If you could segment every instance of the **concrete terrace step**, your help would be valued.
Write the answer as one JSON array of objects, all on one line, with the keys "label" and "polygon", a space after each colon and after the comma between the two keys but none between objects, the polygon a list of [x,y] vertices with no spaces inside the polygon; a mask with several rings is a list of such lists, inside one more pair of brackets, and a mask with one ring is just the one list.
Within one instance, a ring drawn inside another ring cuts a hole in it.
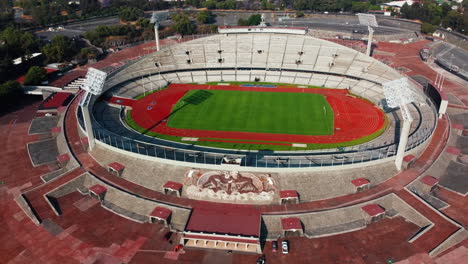
[{"label": "concrete terrace step", "polygon": [[444,241],[451,235],[456,232],[459,228],[456,224],[448,220],[448,218],[445,218],[440,214],[433,209],[426,205],[414,195],[413,195],[408,191],[402,190],[396,193],[399,197],[404,201],[434,224],[433,226],[412,243],[417,246],[426,252],[429,252],[435,248]]},{"label": "concrete terrace step", "polygon": [[337,225],[314,229],[306,234],[307,235],[311,237],[318,237],[328,235],[333,235],[342,233],[347,232],[349,232],[366,227],[366,223],[364,219],[354,221]]},{"label": "concrete terrace step", "polygon": [[117,214],[135,221],[142,223],[148,222],[148,217],[143,215],[138,214],[134,212],[132,212],[124,208],[118,206],[109,201],[105,200],[102,202],[102,206],[116,213]]},{"label": "concrete terrace step", "polygon": [[25,199],[40,222],[45,219],[55,214],[52,208],[46,200],[45,195],[56,188],[65,184],[75,179],[86,172],[83,168],[78,168],[73,170],[59,178],[55,180],[46,183],[28,191],[22,194]]}]

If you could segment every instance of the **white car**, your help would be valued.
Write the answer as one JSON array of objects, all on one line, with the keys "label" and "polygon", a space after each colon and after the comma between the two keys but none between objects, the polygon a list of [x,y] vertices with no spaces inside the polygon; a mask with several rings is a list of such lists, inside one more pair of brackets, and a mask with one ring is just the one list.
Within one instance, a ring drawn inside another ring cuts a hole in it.
[{"label": "white car", "polygon": [[282,248],[282,253],[284,254],[288,254],[289,252],[289,244],[287,240],[285,240],[281,242]]}]

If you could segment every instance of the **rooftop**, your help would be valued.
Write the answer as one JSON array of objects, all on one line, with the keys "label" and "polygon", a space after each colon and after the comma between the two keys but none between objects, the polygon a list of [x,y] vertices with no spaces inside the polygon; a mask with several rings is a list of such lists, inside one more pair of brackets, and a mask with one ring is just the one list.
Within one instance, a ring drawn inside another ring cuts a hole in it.
[{"label": "rooftop", "polygon": [[118,162],[113,162],[109,164],[108,167],[109,167],[116,171],[120,171],[124,169],[125,167],[124,165]]},{"label": "rooftop", "polygon": [[70,155],[67,153],[63,154],[62,154],[58,156],[57,157],[57,161],[60,162],[65,162],[70,160]]},{"label": "rooftop", "polygon": [[166,182],[163,187],[168,189],[177,190],[177,191],[181,189],[183,185],[181,183],[170,181]]},{"label": "rooftop", "polygon": [[158,218],[167,220],[168,218],[172,213],[172,211],[171,210],[164,207],[157,206],[159,207],[155,207],[153,211],[151,212],[150,216]]},{"label": "rooftop", "polygon": [[210,233],[235,235],[252,236],[259,237],[260,233],[260,220],[261,222],[260,212],[252,206],[229,204],[215,204],[211,205],[204,205],[193,209],[192,213],[187,225],[186,230],[187,231]]},{"label": "rooftop", "polygon": [[427,185],[432,186],[436,185],[439,181],[439,180],[429,175],[427,175],[423,177],[420,181],[423,183]]},{"label": "rooftop", "polygon": [[88,190],[97,195],[100,195],[106,192],[107,190],[107,188],[101,185],[97,184],[93,186]]},{"label": "rooftop", "polygon": [[380,214],[385,213],[385,211],[382,207],[377,204],[369,204],[360,208],[367,213],[370,217],[376,216]]},{"label": "rooftop", "polygon": [[369,184],[369,180],[368,180],[364,178],[358,178],[351,181],[351,182],[354,186],[359,187],[364,185]]},{"label": "rooftop", "polygon": [[298,194],[296,190],[284,190],[280,191],[280,198],[298,198]]},{"label": "rooftop", "polygon": [[302,226],[300,219],[295,217],[288,217],[290,218],[285,218],[281,219],[282,227],[282,229],[286,231],[289,230],[301,230],[303,229]]}]

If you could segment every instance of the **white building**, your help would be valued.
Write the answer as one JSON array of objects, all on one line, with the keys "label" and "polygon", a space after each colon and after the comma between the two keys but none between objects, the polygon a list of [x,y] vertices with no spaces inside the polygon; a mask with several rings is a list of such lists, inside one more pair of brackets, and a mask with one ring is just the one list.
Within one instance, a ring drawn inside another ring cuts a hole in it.
[{"label": "white building", "polygon": [[394,1],[386,3],[384,3],[380,5],[381,9],[386,10],[390,7],[392,7],[395,11],[400,12],[400,10],[405,3],[406,3],[410,6],[417,1],[407,0],[403,1]]}]

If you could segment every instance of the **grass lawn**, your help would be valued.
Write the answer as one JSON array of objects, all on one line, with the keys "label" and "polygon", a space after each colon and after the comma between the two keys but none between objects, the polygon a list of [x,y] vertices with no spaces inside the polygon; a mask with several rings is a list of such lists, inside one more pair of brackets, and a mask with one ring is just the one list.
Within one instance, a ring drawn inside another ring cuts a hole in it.
[{"label": "grass lawn", "polygon": [[208,130],[288,134],[305,135],[333,135],[333,122],[334,118],[332,109],[329,105],[324,96],[319,94],[301,93],[260,92],[244,91],[209,90],[191,90],[174,106],[167,125],[174,128]]},{"label": "grass lawn", "polygon": [[[381,135],[385,130],[388,124],[387,118],[383,127],[378,131],[372,134],[355,140],[345,142],[318,144],[307,144],[307,148],[300,148],[289,146],[280,145],[260,144],[237,143],[221,142],[215,142],[201,141],[193,142],[181,141],[182,137],[162,134],[151,131],[139,126],[131,117],[131,110],[128,110],[126,116],[126,124],[136,131],[149,136],[162,139],[188,144],[204,146],[210,147],[230,149],[253,150],[283,151],[287,151],[324,149],[344,147],[361,144],[372,140]],[[289,143],[287,142],[277,142],[280,143]]]}]

